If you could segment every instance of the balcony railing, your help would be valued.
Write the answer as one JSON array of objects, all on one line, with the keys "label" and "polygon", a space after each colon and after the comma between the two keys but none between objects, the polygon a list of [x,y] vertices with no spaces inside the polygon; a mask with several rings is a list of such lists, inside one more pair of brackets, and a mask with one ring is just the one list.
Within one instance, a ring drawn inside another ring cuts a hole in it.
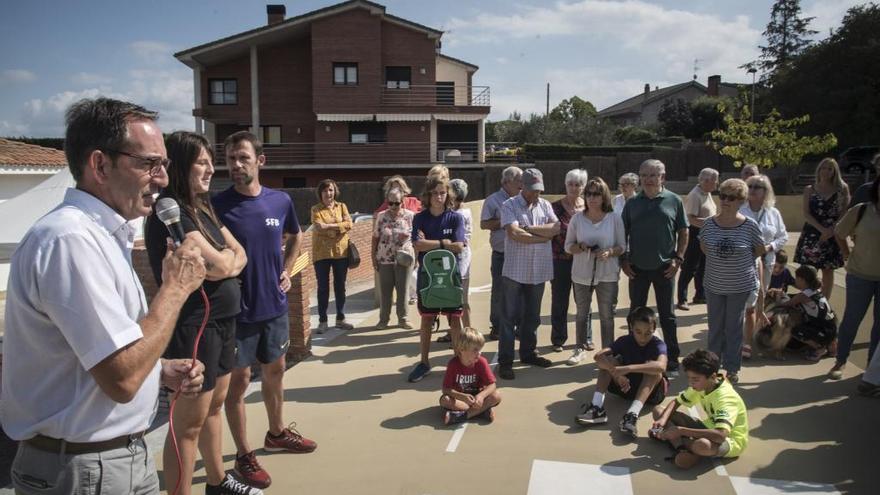
[{"label": "balcony railing", "polygon": [[[396,164],[465,163],[480,163],[479,143],[475,142],[438,142],[433,146],[427,142],[405,142],[356,144],[345,142],[324,142],[320,143],[285,143],[274,145],[264,145],[264,152],[267,167],[286,167],[302,165],[373,165]],[[513,143],[486,143],[486,153],[484,157],[486,161],[516,162],[519,158]],[[216,144],[215,149],[215,167],[226,168],[224,148],[223,144]]]},{"label": "balcony railing", "polygon": [[428,107],[441,106],[482,106],[486,107],[490,106],[490,87],[486,86],[447,85],[443,84],[427,85],[411,85],[403,81],[389,81],[386,85],[381,87],[381,104],[389,106],[424,106]]}]

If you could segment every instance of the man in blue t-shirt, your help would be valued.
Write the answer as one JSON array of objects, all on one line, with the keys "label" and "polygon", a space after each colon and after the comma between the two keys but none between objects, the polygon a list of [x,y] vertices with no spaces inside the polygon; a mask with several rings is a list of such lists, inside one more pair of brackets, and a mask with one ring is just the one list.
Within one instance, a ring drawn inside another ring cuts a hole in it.
[{"label": "man in blue t-shirt", "polygon": [[[251,133],[242,131],[230,135],[225,142],[225,154],[234,186],[214,196],[212,203],[218,216],[245,249],[248,261],[241,274],[241,310],[237,320],[237,363],[231,379],[225,407],[230,430],[236,445],[235,471],[249,485],[261,488],[269,487],[271,478],[258,462],[247,440],[244,395],[249,384],[252,364],[260,363],[262,374],[262,394],[268,417],[269,430],[263,440],[266,451],[309,452],[315,450],[316,444],[285,424],[282,413],[285,355],[289,345],[289,331],[287,293],[291,286],[290,273],[301,250],[302,234],[291,199],[287,194],[261,186],[258,172],[265,162],[261,142]],[[285,247],[282,255],[282,242]]]},{"label": "man in blue t-shirt", "polygon": [[656,405],[662,403],[669,385],[664,375],[667,364],[667,348],[665,343],[653,334],[657,325],[657,317],[652,309],[645,307],[638,307],[628,317],[631,333],[619,338],[608,348],[603,349],[595,355],[595,361],[599,369],[596,390],[591,402],[582,404],[583,413],[576,416],[578,423],[585,425],[603,424],[607,422],[607,415],[604,408],[604,400],[607,391],[631,401],[630,407],[619,423],[620,431],[636,438],[638,417],[645,404]]}]

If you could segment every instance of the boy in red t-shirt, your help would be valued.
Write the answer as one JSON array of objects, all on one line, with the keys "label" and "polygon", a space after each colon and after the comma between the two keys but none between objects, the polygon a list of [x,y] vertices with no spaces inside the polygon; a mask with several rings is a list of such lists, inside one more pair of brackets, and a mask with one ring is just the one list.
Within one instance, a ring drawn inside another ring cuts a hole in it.
[{"label": "boy in red t-shirt", "polygon": [[482,414],[491,422],[495,419],[494,407],[500,403],[501,397],[496,387],[495,378],[486,359],[480,353],[485,341],[481,333],[467,326],[461,332],[455,346],[455,356],[448,363],[443,383],[442,395],[439,402],[444,411],[444,424],[453,424],[462,422]]}]

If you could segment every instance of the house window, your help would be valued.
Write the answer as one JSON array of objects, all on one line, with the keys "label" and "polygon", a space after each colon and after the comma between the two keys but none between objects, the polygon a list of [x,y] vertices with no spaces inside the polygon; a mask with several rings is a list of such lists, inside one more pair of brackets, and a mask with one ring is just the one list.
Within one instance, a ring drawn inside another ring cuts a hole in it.
[{"label": "house window", "polygon": [[333,81],[334,85],[358,85],[358,65],[355,63],[333,63]]},{"label": "house window", "polygon": [[236,105],[238,101],[237,98],[237,79],[213,79],[209,81],[210,94],[209,97],[209,103],[213,105]]},{"label": "house window", "polygon": [[438,81],[436,84],[436,104],[439,106],[451,106],[455,104],[455,82],[446,82]]},{"label": "house window", "polygon": [[385,122],[351,122],[349,126],[350,143],[356,144],[379,143],[385,143],[387,140],[387,128]]},{"label": "house window", "polygon": [[390,89],[409,89],[411,82],[411,67],[395,66],[389,66],[385,68],[386,82],[386,87]]},{"label": "house window", "polygon": [[262,136],[262,141],[264,145],[279,145],[282,143],[281,126],[261,126]]}]

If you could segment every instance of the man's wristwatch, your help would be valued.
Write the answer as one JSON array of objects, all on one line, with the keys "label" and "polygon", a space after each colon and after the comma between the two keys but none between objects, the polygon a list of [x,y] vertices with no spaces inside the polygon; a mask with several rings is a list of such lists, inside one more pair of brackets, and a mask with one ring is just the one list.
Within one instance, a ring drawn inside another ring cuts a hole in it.
[{"label": "man's wristwatch", "polygon": [[673,259],[677,260],[680,266],[683,262],[683,258],[677,254],[676,253],[673,257]]}]

